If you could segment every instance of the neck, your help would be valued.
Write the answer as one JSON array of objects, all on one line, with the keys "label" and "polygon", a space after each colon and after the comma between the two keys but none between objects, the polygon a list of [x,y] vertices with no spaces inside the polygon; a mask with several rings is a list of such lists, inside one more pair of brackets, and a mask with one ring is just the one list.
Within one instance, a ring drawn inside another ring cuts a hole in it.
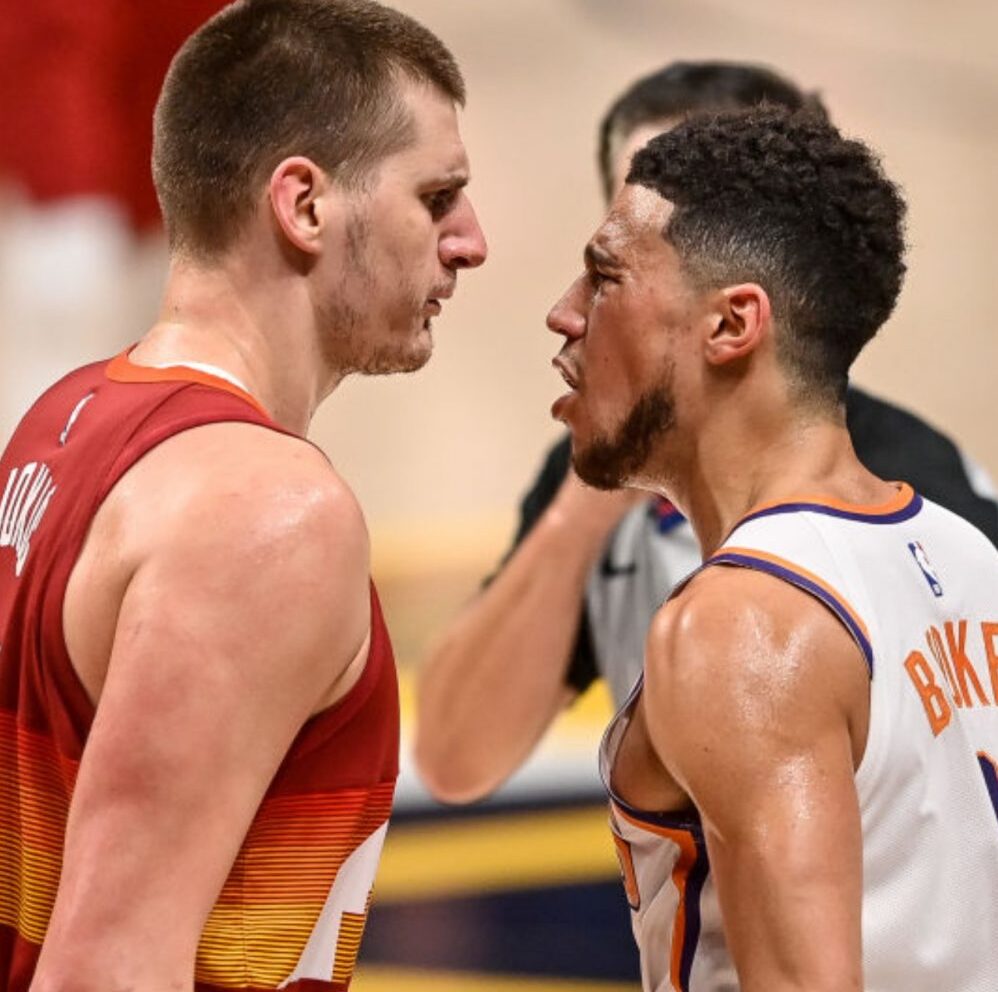
[{"label": "neck", "polygon": [[314,317],[301,276],[266,264],[266,260],[229,256],[215,265],[207,266],[179,258],[172,260],[158,320],[132,352],[131,359],[138,364],[156,365],[198,362],[213,365],[239,380],[280,426],[304,436],[319,402],[333,390],[342,377],[326,367],[317,349]]},{"label": "neck", "polygon": [[743,517],[760,504],[821,496],[859,505],[886,502],[896,490],[872,474],[857,460],[845,423],[844,413],[799,411],[779,404],[749,412],[738,411],[737,419],[723,416],[723,411],[700,430],[692,448],[684,459],[668,453],[672,471],[659,470],[656,490],[668,496],[688,517],[699,541],[704,559],[716,551]]}]

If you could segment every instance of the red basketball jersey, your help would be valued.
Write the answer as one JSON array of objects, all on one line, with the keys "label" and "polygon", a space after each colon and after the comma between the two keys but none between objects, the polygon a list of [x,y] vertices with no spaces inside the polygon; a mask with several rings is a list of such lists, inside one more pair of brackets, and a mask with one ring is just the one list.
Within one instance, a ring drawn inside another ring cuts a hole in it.
[{"label": "red basketball jersey", "polygon": [[[64,830],[76,773],[95,711],[70,662],[63,635],[62,608],[67,582],[97,508],[128,468],[158,443],[184,430],[211,422],[240,421],[280,430],[248,394],[223,379],[184,367],[157,370],[137,367],[123,356],[75,371],[50,389],[25,416],[0,460],[0,989],[27,992],[59,882]],[[356,685],[338,704],[305,723],[270,785],[203,933],[196,964],[197,990],[348,989],[398,774],[399,714],[396,674],[390,643],[373,586],[368,664]]]}]

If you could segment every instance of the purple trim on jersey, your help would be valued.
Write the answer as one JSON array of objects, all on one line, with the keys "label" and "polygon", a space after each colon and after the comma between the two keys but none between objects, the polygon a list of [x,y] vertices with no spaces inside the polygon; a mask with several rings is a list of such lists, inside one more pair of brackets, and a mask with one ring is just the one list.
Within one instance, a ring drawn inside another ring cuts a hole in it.
[{"label": "purple trim on jersey", "polygon": [[688,832],[692,835],[698,846],[703,840],[703,827],[698,813],[695,808],[679,812],[652,812],[637,809],[624,801],[606,785],[608,792],[613,802],[617,806],[631,818],[643,824]]},{"label": "purple trim on jersey", "polygon": [[700,907],[702,891],[709,873],[709,859],[705,841],[700,834],[692,832],[697,854],[696,859],[687,876],[685,894],[686,926],[680,961],[680,985],[682,992],[689,992],[691,972],[699,942],[702,925]]},{"label": "purple trim on jersey", "polygon": [[618,807],[631,819],[650,826],[658,826],[683,832],[691,837],[695,850],[695,858],[688,872],[682,902],[682,910],[685,914],[685,928],[683,944],[680,954],[679,992],[690,992],[690,976],[699,942],[702,924],[701,915],[701,899],[703,888],[709,875],[709,858],[701,821],[698,813],[695,809],[682,813],[652,813],[638,810],[621,801],[608,787],[613,805]]},{"label": "purple trim on jersey", "polygon": [[755,558],[744,554],[720,553],[707,561],[704,565],[723,564],[744,567],[764,572],[784,580],[816,597],[835,613],[851,634],[864,655],[872,679],[874,658],[871,644],[850,613],[840,601],[828,591],[797,572],[761,558]]},{"label": "purple trim on jersey", "polygon": [[762,509],[750,514],[738,522],[738,528],[750,521],[773,515],[798,512],[812,512],[865,523],[878,524],[894,524],[903,522],[917,515],[923,504],[922,496],[913,492],[912,498],[908,504],[900,509],[891,513],[883,514],[846,510],[818,503],[800,502],[792,502]]},{"label": "purple trim on jersey", "polygon": [[624,703],[607,726],[603,734],[599,750],[600,758],[599,774],[606,792],[613,803],[629,816],[642,823],[690,832],[696,840],[703,837],[701,821],[695,808],[681,812],[652,812],[640,810],[625,802],[612,788],[610,783],[608,762],[604,761],[608,748],[608,740],[618,721],[632,708],[643,688],[644,676],[643,670]]},{"label": "purple trim on jersey", "polygon": [[978,759],[992,803],[995,809],[996,817],[998,817],[998,769],[993,762],[989,760],[987,756],[978,753]]}]

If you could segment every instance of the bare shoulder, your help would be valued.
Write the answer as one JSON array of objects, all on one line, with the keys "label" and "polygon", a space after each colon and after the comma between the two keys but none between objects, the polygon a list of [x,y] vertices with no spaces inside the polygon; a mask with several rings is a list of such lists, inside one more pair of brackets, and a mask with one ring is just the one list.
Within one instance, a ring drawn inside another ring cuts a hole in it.
[{"label": "bare shoulder", "polygon": [[815,709],[833,706],[848,715],[865,704],[869,678],[861,651],[840,621],[820,601],[785,581],[755,570],[719,566],[705,569],[658,612],[648,633],[646,679],[651,701],[671,706],[707,699],[712,707],[725,710],[725,726],[746,725],[746,729],[759,729],[784,711],[790,719],[809,720]]},{"label": "bare shoulder", "polygon": [[128,542],[145,562],[171,563],[183,574],[206,569],[217,577],[218,588],[239,584],[241,595],[218,596],[218,608],[245,614],[253,601],[252,589],[286,616],[311,624],[318,610],[339,620],[345,633],[356,628],[353,643],[368,620],[369,542],[362,512],[353,493],[319,450],[299,439],[249,424],[227,423],[198,428],[175,436],[153,451],[126,476]]},{"label": "bare shoulder", "polygon": [[732,665],[732,654],[752,653],[762,647],[806,653],[807,648],[853,647],[859,658],[859,651],[843,625],[822,602],[788,582],[753,569],[719,566],[704,569],[677,595],[666,603],[655,616],[649,633],[649,644],[658,656],[674,658],[679,665],[693,653],[708,663]]},{"label": "bare shoulder", "polygon": [[[347,695],[366,669],[371,616],[367,538],[357,501],[320,452],[305,443],[253,425],[225,423],[195,428],[162,442],[125,473],[100,509],[66,589],[63,624],[71,660],[96,707],[73,798],[55,927],[72,932],[82,961],[96,947],[119,960],[123,948],[139,947],[165,918],[192,948],[263,798],[305,722]],[[120,837],[129,837],[129,857],[120,858]]]},{"label": "bare shoulder", "polygon": [[[354,495],[320,452],[306,442],[249,423],[222,423],[198,427],[172,437],[146,454],[117,483],[98,513],[67,588],[63,622],[74,665],[93,698],[100,696],[113,648],[119,652],[125,636],[156,629],[163,644],[195,637],[204,649],[258,664],[261,673],[282,671],[317,689],[314,705],[321,705],[329,688],[340,684],[340,674],[362,662],[370,625],[369,544],[363,516]],[[275,668],[281,655],[291,661]]]},{"label": "bare shoulder", "polygon": [[305,541],[314,552],[367,558],[367,534],[362,512],[351,490],[320,451],[305,441],[248,423],[224,423],[201,426],[174,436],[151,451],[126,474],[112,494],[116,512],[123,513],[133,541],[149,548],[181,529],[189,541],[226,542],[235,553],[241,548],[259,551],[292,540]]}]

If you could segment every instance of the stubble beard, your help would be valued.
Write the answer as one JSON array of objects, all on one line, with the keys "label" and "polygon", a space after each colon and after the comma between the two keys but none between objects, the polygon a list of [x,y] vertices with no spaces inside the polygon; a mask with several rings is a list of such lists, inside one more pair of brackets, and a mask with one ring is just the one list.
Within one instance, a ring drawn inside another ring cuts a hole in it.
[{"label": "stubble beard", "polygon": [[[322,339],[326,359],[342,374],[382,375],[417,371],[427,363],[432,352],[432,340],[428,327],[423,333],[418,328],[424,302],[414,287],[393,285],[388,279],[380,285],[370,254],[369,245],[371,229],[367,216],[356,210],[347,221],[344,273],[337,288],[321,308],[321,322],[326,331]],[[393,293],[393,301],[388,314],[377,313],[378,296],[387,289]],[[371,340],[378,324],[384,324],[394,336],[386,340]]]},{"label": "stubble beard", "polygon": [[427,345],[423,343],[423,335],[416,336],[410,332],[405,342],[389,343],[376,347],[369,347],[354,370],[363,375],[383,375],[399,373],[410,373],[418,370],[427,364],[432,353],[432,337]]},{"label": "stubble beard", "polygon": [[587,484],[601,490],[613,490],[618,489],[639,477],[649,462],[657,442],[673,427],[675,420],[674,398],[669,382],[664,382],[645,393],[632,407],[626,418],[613,436],[597,436],[584,448],[573,443],[572,462],[577,475]]}]

